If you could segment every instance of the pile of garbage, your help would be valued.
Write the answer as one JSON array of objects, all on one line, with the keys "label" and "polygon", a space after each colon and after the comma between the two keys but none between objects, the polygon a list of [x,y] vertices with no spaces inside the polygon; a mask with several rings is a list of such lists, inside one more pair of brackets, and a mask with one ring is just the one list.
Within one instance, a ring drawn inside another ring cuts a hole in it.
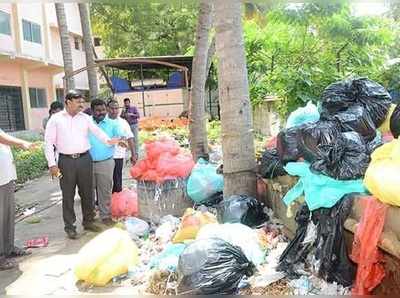
[{"label": "pile of garbage", "polygon": [[[385,218],[385,203],[400,206],[400,182],[399,169],[400,144],[396,138],[399,134],[399,107],[392,104],[390,95],[381,85],[366,78],[356,78],[340,81],[329,85],[323,93],[319,108],[310,102],[303,108],[299,108],[290,115],[285,128],[278,135],[274,141],[268,143],[262,156],[260,168],[261,175],[267,179],[288,175],[298,177],[298,183],[283,196],[283,201],[290,209],[294,201],[300,199],[304,201],[295,217],[298,227],[295,236],[280,257],[278,270],[286,272],[291,279],[304,278],[304,272],[309,270],[324,281],[342,286],[347,292],[351,287],[353,294],[369,294],[383,279],[384,273],[377,247]],[[351,212],[353,200],[370,195],[374,196],[365,198],[367,206],[374,206],[374,215],[366,208],[356,233],[352,252],[347,251],[343,237],[344,222]],[[368,243],[364,241],[367,236],[371,237]]]},{"label": "pile of garbage", "polygon": [[152,131],[161,128],[170,128],[168,129],[182,128],[187,127],[190,121],[186,118],[174,118],[170,117],[152,116],[153,117],[149,117],[141,118],[139,121],[139,127],[141,130]]}]

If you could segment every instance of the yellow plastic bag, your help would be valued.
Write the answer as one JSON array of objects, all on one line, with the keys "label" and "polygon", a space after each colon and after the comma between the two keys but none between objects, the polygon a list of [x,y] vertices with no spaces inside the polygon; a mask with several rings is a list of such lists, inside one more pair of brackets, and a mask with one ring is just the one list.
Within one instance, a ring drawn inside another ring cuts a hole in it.
[{"label": "yellow plastic bag", "polygon": [[371,162],[365,174],[364,183],[368,190],[379,200],[385,203],[397,206],[400,206],[400,141],[396,139],[391,142],[384,145],[375,150],[371,156]]},{"label": "yellow plastic bag", "polygon": [[383,134],[390,132],[390,119],[393,113],[395,108],[396,108],[396,105],[392,104],[391,105],[386,118],[384,122],[383,121],[382,125],[377,129]]},{"label": "yellow plastic bag", "polygon": [[212,214],[208,212],[195,211],[191,208],[187,208],[182,218],[181,224],[172,241],[174,243],[179,243],[183,242],[187,240],[192,240],[196,239],[196,237],[201,227],[208,224],[217,223],[216,217]]},{"label": "yellow plastic bag", "polygon": [[77,264],[74,271],[77,278],[91,285],[100,286],[104,286],[114,277],[128,272],[128,267],[137,265],[139,261],[138,248],[132,240],[127,232],[118,228],[113,228],[103,232],[87,243],[79,252],[77,258]]}]

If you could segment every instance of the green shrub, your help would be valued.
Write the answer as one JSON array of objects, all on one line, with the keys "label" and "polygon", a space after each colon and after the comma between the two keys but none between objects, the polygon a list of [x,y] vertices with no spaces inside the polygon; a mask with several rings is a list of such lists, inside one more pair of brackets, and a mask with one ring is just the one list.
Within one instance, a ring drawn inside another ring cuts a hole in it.
[{"label": "green shrub", "polygon": [[42,142],[40,142],[38,148],[32,151],[23,150],[14,148],[12,149],[15,163],[17,172],[17,183],[21,184],[27,181],[41,176],[47,167],[47,163],[44,152],[43,147],[44,147]]}]

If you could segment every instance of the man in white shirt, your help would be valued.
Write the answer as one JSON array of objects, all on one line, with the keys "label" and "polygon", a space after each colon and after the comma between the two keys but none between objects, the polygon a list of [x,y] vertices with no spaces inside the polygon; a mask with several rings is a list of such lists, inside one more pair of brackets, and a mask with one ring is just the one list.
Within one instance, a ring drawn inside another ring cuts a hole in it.
[{"label": "man in white shirt", "polygon": [[[123,132],[125,133],[129,148],[131,152],[131,160],[133,166],[136,162],[137,158],[137,153],[135,149],[135,143],[134,136],[128,122],[124,119],[119,116],[119,106],[118,102],[114,100],[110,100],[107,104],[108,110],[108,118],[118,121],[119,124]],[[113,186],[112,193],[118,192],[122,192],[122,174],[124,159],[126,155],[126,148],[117,145],[114,153],[114,157],[115,165],[113,175]]]},{"label": "man in white shirt", "polygon": [[16,264],[8,259],[10,257],[16,257],[29,254],[29,252],[14,246],[15,214],[15,200],[14,196],[16,175],[16,171],[10,146],[18,147],[27,150],[34,148],[33,144],[11,136],[7,134],[0,129],[0,164],[1,168],[0,173],[0,271],[15,268]]}]

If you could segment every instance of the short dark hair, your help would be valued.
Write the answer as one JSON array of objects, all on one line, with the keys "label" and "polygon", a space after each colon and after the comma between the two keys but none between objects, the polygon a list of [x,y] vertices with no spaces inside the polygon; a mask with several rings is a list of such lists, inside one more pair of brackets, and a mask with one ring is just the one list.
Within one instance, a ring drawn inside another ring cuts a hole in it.
[{"label": "short dark hair", "polygon": [[115,99],[110,99],[109,101],[108,99],[107,106],[108,108],[111,104],[115,104],[119,105],[118,101],[114,100]]},{"label": "short dark hair", "polygon": [[55,102],[52,102],[50,106],[50,110],[54,110],[59,109],[61,110],[65,108],[64,107],[63,103],[58,101],[53,101]]},{"label": "short dark hair", "polygon": [[76,89],[72,89],[68,91],[65,97],[65,101],[66,101],[79,98],[84,98],[82,94],[77,90]]},{"label": "short dark hair", "polygon": [[91,108],[93,111],[96,106],[106,105],[106,103],[101,99],[95,99],[91,101]]},{"label": "short dark hair", "polygon": [[124,101],[124,103],[129,101],[130,103],[130,99],[129,98],[125,98]]}]

